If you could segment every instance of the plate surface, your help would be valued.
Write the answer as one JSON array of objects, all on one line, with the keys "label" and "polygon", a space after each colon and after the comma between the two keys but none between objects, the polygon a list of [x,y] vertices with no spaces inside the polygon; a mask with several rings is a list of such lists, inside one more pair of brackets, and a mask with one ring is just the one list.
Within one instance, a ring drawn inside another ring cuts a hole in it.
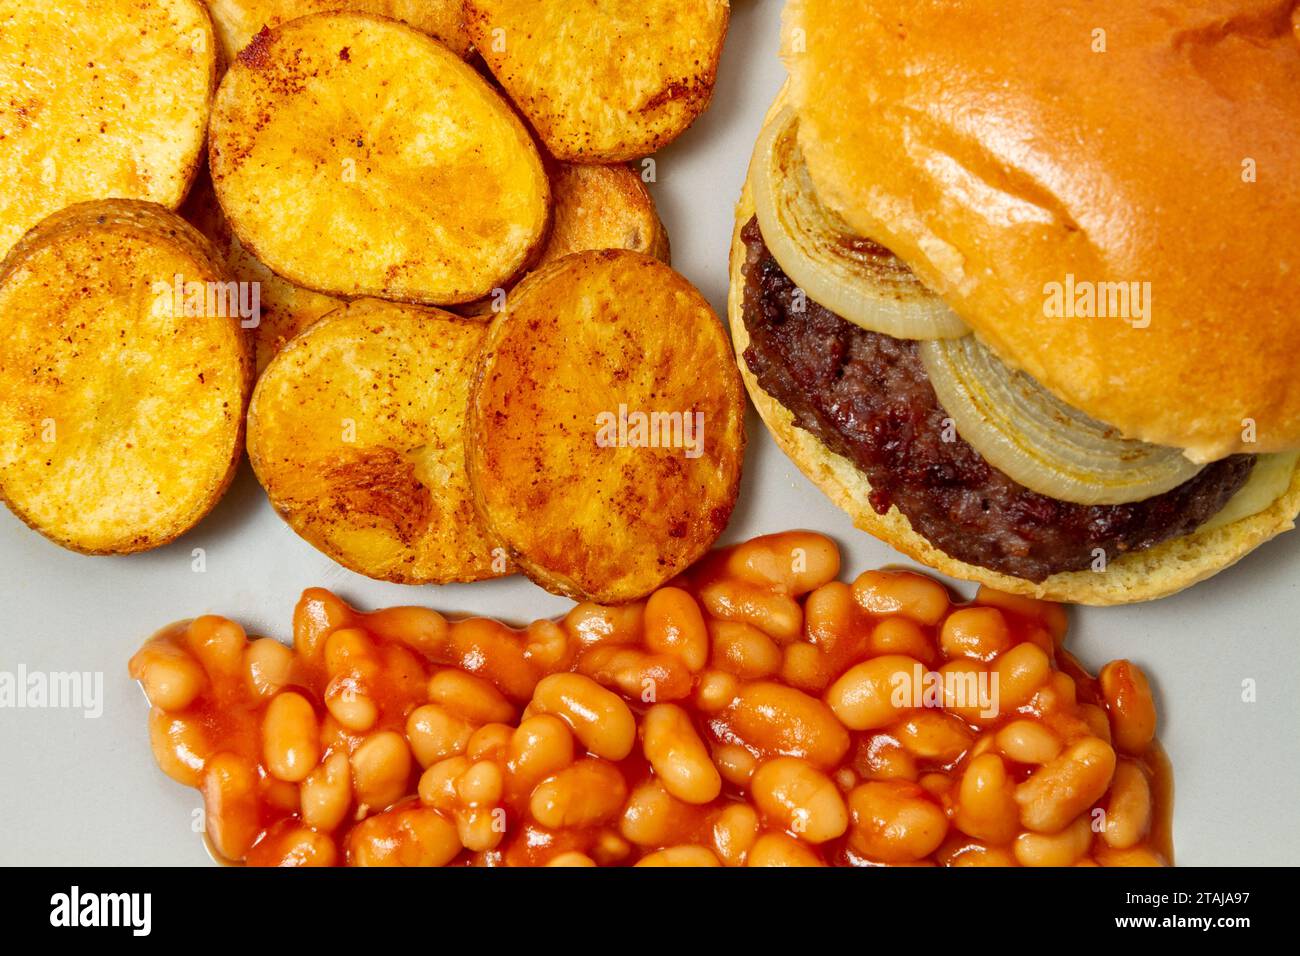
[{"label": "plate surface", "polygon": [[[287,639],[291,610],[302,589],[323,584],[361,607],[413,604],[520,619],[558,614],[570,605],[519,578],[468,585],[415,588],[374,582],[343,570],[294,535],[273,513],[245,462],[229,495],[199,527],[168,548],[133,557],[90,558],[63,551],[0,510],[0,671],[102,673],[102,715],[92,718],[71,710],[0,709],[0,819],[6,821],[0,864],[173,865],[209,863],[200,836],[191,831],[199,794],[164,777],[149,754],[144,697],[126,675],[126,661],[144,638],[171,621],[211,611],[234,617],[251,632]],[[1176,794],[1174,838],[1178,862],[1185,865],[1283,865],[1300,859],[1300,818],[1293,807],[1300,788],[1300,648],[1300,532],[1269,543],[1229,571],[1174,598],[1138,607],[1074,610],[1068,646],[1093,672],[1111,658],[1128,657],[1145,668],[1156,689],[1162,739],[1174,767]],[[721,315],[725,312],[732,211],[764,113],[785,77],[777,55],[780,5],[776,0],[737,0],[712,108],[676,143],[656,156],[655,196],[672,238],[674,266],[700,287]],[[846,573],[904,561],[887,547],[854,529],[776,449],[751,409],[748,424],[750,443],[740,501],[724,542],[799,526],[831,534],[842,546]],[[1243,700],[1243,682],[1254,682],[1255,701]],[[199,549],[207,570],[195,571]]]}]

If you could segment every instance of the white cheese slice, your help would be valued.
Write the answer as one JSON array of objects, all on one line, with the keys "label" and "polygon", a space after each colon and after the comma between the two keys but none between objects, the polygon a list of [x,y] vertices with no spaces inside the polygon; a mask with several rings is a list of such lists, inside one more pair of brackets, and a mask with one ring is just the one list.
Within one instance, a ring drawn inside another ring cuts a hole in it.
[{"label": "white cheese slice", "polygon": [[1256,463],[1248,482],[1232,497],[1220,511],[1196,530],[1209,531],[1255,515],[1265,510],[1281,497],[1289,488],[1300,451],[1257,455]]}]

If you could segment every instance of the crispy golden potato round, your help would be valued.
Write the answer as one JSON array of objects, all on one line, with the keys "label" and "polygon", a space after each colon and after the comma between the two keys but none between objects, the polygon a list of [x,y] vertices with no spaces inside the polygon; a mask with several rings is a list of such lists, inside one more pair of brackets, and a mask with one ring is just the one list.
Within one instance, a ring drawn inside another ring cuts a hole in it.
[{"label": "crispy golden potato round", "polygon": [[737,495],[745,442],[743,391],[727,338],[709,304],[687,280],[656,259],[626,250],[577,252],[531,274],[510,294],[507,309],[492,323],[471,397],[467,463],[476,506],[490,532],[533,580],[550,590],[582,600],[617,604],[642,597],[687,567],[710,547],[727,524]]},{"label": "crispy golden potato round", "polygon": [[315,13],[335,11],[348,11],[375,14],[402,21],[438,39],[460,56],[468,55],[470,43],[465,27],[461,0],[206,0],[227,63],[233,62],[238,54],[263,27],[275,27],[289,20]]},{"label": "crispy golden potato round", "polygon": [[0,203],[0,257],[44,217],[78,202],[116,197],[149,200],[174,209],[181,203],[198,168],[216,77],[217,52],[210,20],[200,0],[0,0]]},{"label": "crispy golden potato round", "polygon": [[296,337],[271,362],[258,382],[248,414],[249,457],[275,509],[301,537],[347,568],[375,579],[412,584],[473,581],[513,571],[502,552],[495,554],[474,512],[465,468],[464,423],[469,388],[486,326],[433,309],[362,299],[327,316]]},{"label": "crispy golden potato round", "polygon": [[593,163],[621,161],[644,156],[665,146],[683,132],[709,105],[729,19],[728,0],[699,0],[690,4],[674,0],[587,0],[581,4],[567,0],[466,0],[465,9],[470,37],[489,68],[536,129],[549,151],[558,159]]},{"label": "crispy golden potato round", "polygon": [[[669,236],[659,217],[652,196],[638,174],[625,164],[595,165],[556,163],[550,174],[553,203],[552,229],[536,267],[579,251],[606,249],[627,249],[648,254],[667,264],[671,262]],[[488,319],[504,309],[506,298],[504,288],[489,297],[456,309],[457,313],[470,317]]]},{"label": "crispy golden potato round", "polygon": [[258,376],[291,338],[327,314],[347,304],[344,300],[302,288],[279,277],[247,251],[233,234],[216,200],[209,177],[204,173],[198,180],[179,213],[211,240],[232,278],[255,290],[258,309],[257,321],[242,323],[250,327]]},{"label": "crispy golden potato round", "polygon": [[539,261],[539,266],[578,251],[606,249],[626,249],[646,254],[670,264],[669,239],[649,191],[639,175],[631,168],[623,164],[591,165],[560,163],[552,173],[553,220],[551,233]]},{"label": "crispy golden potato round", "polygon": [[436,41],[403,24],[366,14],[311,15],[258,34],[227,72],[215,100],[210,137],[210,171],[220,203],[243,247],[294,285],[329,294],[434,304],[467,303],[506,283],[538,253],[549,223],[550,191],[540,156],[527,130],[499,94],[469,66]]},{"label": "crispy golden potato round", "polygon": [[194,228],[161,206],[133,200],[110,200],[75,205],[48,217],[18,243],[0,267],[0,491],[1,496],[17,516],[61,546],[88,553],[127,553],[164,545],[192,527],[215,505],[229,484],[241,452],[245,403],[252,384],[252,356],[216,252]]},{"label": "crispy golden potato round", "polygon": [[256,371],[259,376],[278,352],[297,334],[324,316],[346,304],[343,300],[297,286],[276,275],[255,257],[232,234],[225,262],[231,274],[239,281],[258,284],[260,303],[260,319],[252,331]]}]

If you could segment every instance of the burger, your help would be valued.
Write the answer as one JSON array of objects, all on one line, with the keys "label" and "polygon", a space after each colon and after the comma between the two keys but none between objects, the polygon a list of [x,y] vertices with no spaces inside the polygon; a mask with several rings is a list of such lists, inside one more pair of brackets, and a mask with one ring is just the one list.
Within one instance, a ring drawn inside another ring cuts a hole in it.
[{"label": "burger", "polygon": [[781,449],[861,527],[932,569],[1014,593],[1099,606],[1155,599],[1209,577],[1292,525],[1300,506],[1300,374],[1300,9],[1288,0],[1215,0],[1189,5],[1140,0],[1002,0],[998,4],[961,0],[792,0],[785,10],[782,43],[789,79],[759,136],[738,210],[731,260],[729,319],[741,370],[752,400]]}]

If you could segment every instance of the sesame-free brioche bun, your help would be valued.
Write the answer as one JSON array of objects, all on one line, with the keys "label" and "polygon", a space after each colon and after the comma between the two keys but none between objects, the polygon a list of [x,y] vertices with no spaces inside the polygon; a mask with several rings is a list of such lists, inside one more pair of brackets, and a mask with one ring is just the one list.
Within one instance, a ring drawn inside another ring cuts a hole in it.
[{"label": "sesame-free brioche bun", "polygon": [[[1300,10],[1292,0],[1206,0],[1192,5],[1145,0],[1004,0],[998,3],[920,0],[791,0],[785,14],[783,45],[802,150],[819,197],[859,233],[888,247],[945,300],[1003,361],[1028,373],[1063,400],[1132,438],[1184,449],[1194,461],[1300,448],[1300,211]],[[1236,531],[1199,541],[1156,549],[1132,566],[1135,586],[1148,593],[1169,591],[1242,554]],[[1121,318],[1049,317],[1044,310],[1050,283],[1150,283],[1149,326]],[[1074,585],[1069,575],[1043,588],[1105,599],[1114,587],[1102,581]]]},{"label": "sesame-free brioche bun", "polygon": [[739,233],[755,212],[748,180],[737,210],[736,226],[731,250],[728,319],[742,378],[752,401],[779,447],[836,505],[849,514],[856,526],[924,565],[955,578],[978,582],[1007,592],[1052,600],[1091,605],[1114,605],[1151,600],[1173,594],[1229,567],[1261,544],[1292,527],[1300,506],[1300,468],[1293,474],[1287,491],[1264,511],[1212,530],[1196,532],[1110,561],[1104,571],[1059,572],[1038,583],[962,562],[931,545],[896,507],[880,516],[869,503],[871,485],[851,461],[833,452],[815,435],[794,425],[792,413],[762,389],[743,357],[750,339],[743,321],[745,247]]}]

